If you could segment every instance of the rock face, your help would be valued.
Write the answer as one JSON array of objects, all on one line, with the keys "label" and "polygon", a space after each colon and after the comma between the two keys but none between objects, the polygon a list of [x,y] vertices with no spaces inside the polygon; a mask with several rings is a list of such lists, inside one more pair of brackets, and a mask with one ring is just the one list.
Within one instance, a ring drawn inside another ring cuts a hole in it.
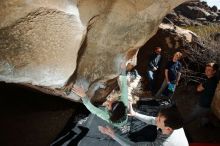
[{"label": "rock face", "polygon": [[[177,50],[178,51],[184,52],[185,49],[186,51],[191,48],[189,48],[189,47],[197,45],[198,42],[198,36],[194,33],[192,31],[180,28],[180,27],[168,24],[161,23],[159,26],[157,33],[141,47],[138,51],[139,52],[130,52],[134,57],[130,60],[129,61],[129,62],[133,68],[137,70],[137,73],[132,70],[128,73],[127,78],[131,81],[129,84],[128,91],[130,90],[131,94],[133,98],[139,97],[139,98],[143,97],[154,98],[153,96],[149,96],[149,93],[146,92],[148,88],[148,83],[149,83],[146,77],[147,65],[149,61],[150,56],[153,51],[155,47],[161,47],[162,49],[162,54],[163,58],[162,61],[161,66],[158,71],[157,74],[155,82],[156,82],[155,87],[155,92],[159,89],[164,79],[164,72],[167,62]],[[101,97],[105,97],[109,92],[107,88],[106,90],[100,88],[94,95],[92,101],[100,103],[105,98],[101,98]],[[187,78],[185,77],[189,74],[186,72],[184,72],[188,69],[183,69],[182,72],[182,78]],[[109,89],[111,85],[111,89],[116,87],[116,85],[114,84],[108,84]],[[186,59],[187,60],[188,60],[188,56],[184,54],[184,63]],[[128,67],[127,70],[131,70]],[[131,54],[127,55],[128,56]]]},{"label": "rock face", "polygon": [[[193,32],[179,27],[167,24],[161,24],[160,23],[159,28],[157,32],[144,46],[140,48],[137,57],[137,62],[138,66],[136,67],[139,73],[142,77],[146,77],[147,64],[149,61],[149,57],[153,51],[155,47],[161,47],[162,49],[163,61],[162,59],[161,67],[157,73],[156,84],[156,90],[159,89],[164,79],[164,70],[168,61],[176,51],[180,51],[187,50],[189,45],[190,46],[192,45],[196,42],[193,41],[198,37]],[[148,83],[146,79],[144,79],[142,87],[146,87]],[[182,76],[184,76],[184,73],[182,73]]]},{"label": "rock face", "polygon": [[173,23],[178,26],[182,26],[201,25],[205,25],[211,23],[219,23],[219,17],[220,17],[217,6],[209,7],[206,2],[192,1],[189,2],[186,2],[175,8],[172,12],[167,15],[163,21],[163,22],[168,23],[172,22]]},{"label": "rock face", "polygon": [[[90,82],[101,78],[107,75],[116,74],[118,73],[119,63],[125,53],[128,49],[132,50],[133,49],[139,48],[150,38],[156,33],[157,27],[161,22],[161,20],[168,11],[167,6],[169,5],[173,8],[173,2],[161,1],[151,1],[147,0],[137,1],[103,1],[97,5],[98,1],[90,1],[90,5],[86,5],[87,1],[82,1],[79,5],[80,13],[90,18],[91,12],[87,11],[83,12],[80,10],[85,10],[90,9],[93,7],[98,11],[91,16],[97,16],[90,21],[89,26],[84,53],[80,59],[79,66],[77,71],[77,75],[84,77]],[[175,5],[181,2],[179,1],[175,1]],[[87,22],[85,19],[83,22]]]},{"label": "rock face", "polygon": [[213,100],[212,105],[212,110],[216,116],[216,118],[217,116],[219,120],[220,118],[220,82],[219,82],[217,87],[216,90]]},{"label": "rock face", "polygon": [[109,75],[117,75],[120,61],[128,50],[136,49],[142,46],[147,40],[153,36],[156,31],[158,26],[165,15],[175,7],[187,0],[178,0],[174,1],[160,0],[156,1],[152,0],[143,0],[139,1],[129,0],[105,0],[101,1],[97,0],[66,0],[62,1],[58,0],[34,1],[17,0],[11,1],[1,0],[0,9],[0,80],[5,82],[30,83],[33,85],[46,86],[54,89],[55,87],[62,88],[69,78],[74,72],[77,65],[77,70],[74,75],[76,78],[72,81],[84,78],[89,84]]},{"label": "rock face", "polygon": [[5,1],[0,3],[0,27],[0,79],[1,81],[21,83],[30,83],[34,85],[48,86],[59,87],[63,86],[66,81],[76,68],[76,62],[77,54],[86,33],[86,28],[81,22],[77,8],[72,3],[71,8],[71,14],[64,7],[68,7],[68,3],[61,5],[58,1],[55,4],[51,1],[45,1],[45,9],[44,6],[44,1],[32,2],[23,1],[12,1],[11,2]]}]

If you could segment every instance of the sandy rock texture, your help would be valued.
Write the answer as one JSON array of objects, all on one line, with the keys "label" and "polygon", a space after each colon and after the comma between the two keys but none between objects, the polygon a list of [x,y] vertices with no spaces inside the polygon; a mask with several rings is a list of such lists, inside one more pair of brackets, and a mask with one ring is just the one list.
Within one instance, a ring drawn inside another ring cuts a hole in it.
[{"label": "sandy rock texture", "polygon": [[216,89],[212,104],[212,110],[216,116],[216,118],[217,116],[219,120],[220,118],[220,82],[219,82]]},{"label": "sandy rock texture", "polygon": [[174,8],[186,0],[175,0],[177,1],[161,0],[156,1],[150,0],[82,0],[43,0],[13,0],[11,1],[1,0],[0,5],[0,81],[19,83],[29,83],[33,85],[48,87],[52,89],[58,88],[62,88],[69,79],[71,75],[75,76],[73,81],[85,81],[89,85],[94,82],[107,76],[113,75],[112,78],[118,75],[119,71],[119,65],[127,51],[139,48],[145,44],[156,32],[164,16]]}]

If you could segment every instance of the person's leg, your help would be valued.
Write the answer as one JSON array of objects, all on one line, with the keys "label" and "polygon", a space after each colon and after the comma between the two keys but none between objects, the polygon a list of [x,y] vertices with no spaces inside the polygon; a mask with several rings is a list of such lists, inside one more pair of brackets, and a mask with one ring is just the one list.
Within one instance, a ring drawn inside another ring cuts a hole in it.
[{"label": "person's leg", "polygon": [[155,97],[160,97],[162,93],[167,86],[167,83],[165,79],[164,80],[160,88],[155,95]]},{"label": "person's leg", "polygon": [[149,82],[148,83],[148,90],[151,91],[153,90],[153,87],[154,75],[153,71],[149,70],[147,72],[147,78]]},{"label": "person's leg", "polygon": [[153,71],[149,70],[147,72],[147,76],[149,80],[154,80],[153,73]]}]

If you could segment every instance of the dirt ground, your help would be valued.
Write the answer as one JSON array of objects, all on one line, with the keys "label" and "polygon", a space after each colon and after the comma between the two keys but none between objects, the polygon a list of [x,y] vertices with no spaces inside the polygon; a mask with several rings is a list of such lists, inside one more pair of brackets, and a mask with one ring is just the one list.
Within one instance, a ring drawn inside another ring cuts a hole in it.
[{"label": "dirt ground", "polygon": [[[70,118],[73,117],[76,110],[79,111],[83,107],[81,104],[75,103],[62,99],[58,97],[48,95],[41,93],[22,87],[11,84],[0,83],[0,90],[1,94],[0,101],[0,113],[1,117],[0,124],[0,145],[3,146],[48,146],[64,127]],[[184,127],[190,142],[201,142],[220,143],[220,136],[219,132],[220,128],[218,127],[206,126],[208,127],[199,127],[198,120]],[[177,104],[183,116],[188,114],[191,110],[198,96],[194,91],[195,91],[194,87],[190,87],[186,88],[178,89],[174,97],[176,98]]]}]

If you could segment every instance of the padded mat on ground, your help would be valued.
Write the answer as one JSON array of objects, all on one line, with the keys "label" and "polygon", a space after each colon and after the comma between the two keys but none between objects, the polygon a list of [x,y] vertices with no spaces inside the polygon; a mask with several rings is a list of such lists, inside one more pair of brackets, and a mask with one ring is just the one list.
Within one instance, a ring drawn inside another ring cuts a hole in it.
[{"label": "padded mat on ground", "polygon": [[[79,114],[70,120],[65,128],[57,137],[51,144],[51,146],[104,146],[102,145],[111,146],[118,146],[120,145],[109,137],[99,132],[98,127],[99,125],[104,126],[111,126],[111,125],[96,116],[97,115],[91,114],[87,115]],[[169,103],[164,102],[150,101],[147,101],[143,102],[139,102],[137,105],[136,111],[140,112],[141,113],[153,116],[156,116],[159,110],[162,108],[166,107]],[[146,123],[131,117],[129,117],[128,122],[127,124],[119,129],[118,128],[114,128],[115,132],[119,134],[124,137],[128,137],[131,133],[139,131],[145,127],[146,127]]]}]

